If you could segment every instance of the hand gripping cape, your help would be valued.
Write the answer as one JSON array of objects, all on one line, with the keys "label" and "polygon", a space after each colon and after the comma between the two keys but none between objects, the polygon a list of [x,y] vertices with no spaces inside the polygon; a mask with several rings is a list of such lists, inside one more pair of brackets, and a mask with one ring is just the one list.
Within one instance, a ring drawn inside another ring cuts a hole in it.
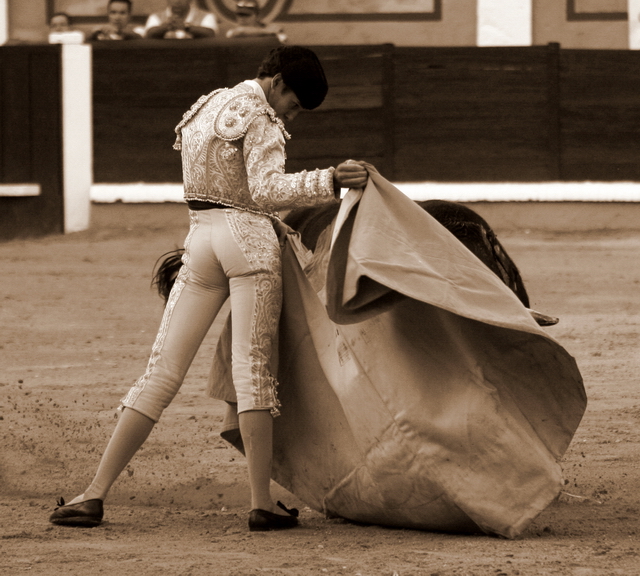
[{"label": "hand gripping cape", "polygon": [[[458,532],[484,532],[514,538],[559,495],[563,482],[559,461],[569,445],[587,406],[581,375],[573,358],[534,322],[530,313],[507,287],[439,223],[379,175],[373,172],[365,192],[349,191],[332,230],[328,231],[311,259],[295,234],[289,233],[283,254],[284,300],[278,344],[278,376],[282,416],[274,420],[274,479],[313,509],[355,521],[408,528]],[[209,383],[209,394],[232,403],[236,399],[230,379],[229,324],[221,336]],[[222,435],[242,451],[235,412],[230,404]]]}]

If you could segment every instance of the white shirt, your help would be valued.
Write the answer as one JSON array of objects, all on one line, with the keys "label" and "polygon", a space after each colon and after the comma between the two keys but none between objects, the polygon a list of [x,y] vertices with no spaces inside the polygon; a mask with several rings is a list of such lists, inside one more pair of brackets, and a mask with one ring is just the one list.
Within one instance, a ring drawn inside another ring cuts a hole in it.
[{"label": "white shirt", "polygon": [[256,95],[260,97],[265,103],[268,103],[265,93],[261,86],[257,81],[253,80],[246,80],[242,82],[248,85]]},{"label": "white shirt", "polygon": [[[148,18],[145,25],[144,30],[145,33],[151,28],[159,26],[168,20],[171,16],[171,8],[166,8],[164,12],[156,13],[151,14]],[[214,14],[210,12],[207,12],[200,23],[196,25],[212,29],[218,34],[218,23]],[[198,11],[191,7],[184,23],[193,24]]]}]

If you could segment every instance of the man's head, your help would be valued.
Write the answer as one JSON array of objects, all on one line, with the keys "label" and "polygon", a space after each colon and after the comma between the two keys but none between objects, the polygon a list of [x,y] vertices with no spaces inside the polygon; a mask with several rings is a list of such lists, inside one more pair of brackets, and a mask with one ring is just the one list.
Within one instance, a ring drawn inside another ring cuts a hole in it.
[{"label": "man's head", "polygon": [[259,4],[257,0],[236,0],[236,4],[235,11],[236,16],[256,16],[260,13],[260,8]]},{"label": "man's head", "polygon": [[132,3],[131,0],[109,0],[108,7],[108,18],[109,22],[118,32],[122,32],[128,24],[131,18]]},{"label": "man's head", "polygon": [[61,12],[57,12],[51,16],[49,27],[51,32],[65,32],[70,30],[70,19],[67,13]]},{"label": "man's head", "polygon": [[191,0],[167,0],[169,8],[172,14],[181,18],[186,18],[189,12],[191,5]]},{"label": "man's head", "polygon": [[260,65],[257,75],[259,79],[271,77],[285,85],[279,89],[292,91],[302,108],[310,110],[318,107],[323,101],[328,91],[328,84],[321,64],[315,53],[310,49],[298,46],[279,46],[271,51]]}]

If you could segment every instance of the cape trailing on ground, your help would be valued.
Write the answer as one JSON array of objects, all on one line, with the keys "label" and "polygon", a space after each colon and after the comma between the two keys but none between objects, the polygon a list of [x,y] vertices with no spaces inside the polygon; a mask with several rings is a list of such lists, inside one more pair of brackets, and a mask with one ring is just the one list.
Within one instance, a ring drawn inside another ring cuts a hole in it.
[{"label": "cape trailing on ground", "polygon": [[[529,312],[506,286],[439,223],[379,175],[373,172],[366,192],[349,191],[332,230],[327,230],[312,257],[302,246],[296,234],[290,233],[284,249],[284,302],[280,328],[278,374],[283,415],[274,421],[274,479],[314,509],[357,521],[412,528],[467,532],[480,530],[514,538],[557,496],[564,485],[559,460],[566,450],[586,409],[586,397],[580,373],[573,358],[533,320]],[[210,395],[231,402],[236,399],[230,379],[229,324],[221,336],[209,383]],[[235,413],[230,406],[222,435],[241,449]]]}]

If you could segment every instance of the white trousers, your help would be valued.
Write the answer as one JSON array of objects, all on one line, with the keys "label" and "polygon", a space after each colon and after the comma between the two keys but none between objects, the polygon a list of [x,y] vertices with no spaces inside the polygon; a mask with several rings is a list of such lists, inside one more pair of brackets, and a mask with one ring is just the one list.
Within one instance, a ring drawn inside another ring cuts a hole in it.
[{"label": "white trousers", "polygon": [[190,211],[191,226],[185,244],[182,266],[169,298],[145,373],[122,400],[122,406],[132,408],[157,422],[178,391],[201,344],[227,297],[231,299],[232,345],[232,376],[238,402],[238,412],[253,410],[270,410],[274,416],[278,414],[277,383],[271,372],[271,354],[282,305],[281,250],[272,222],[268,217],[230,208]]}]

